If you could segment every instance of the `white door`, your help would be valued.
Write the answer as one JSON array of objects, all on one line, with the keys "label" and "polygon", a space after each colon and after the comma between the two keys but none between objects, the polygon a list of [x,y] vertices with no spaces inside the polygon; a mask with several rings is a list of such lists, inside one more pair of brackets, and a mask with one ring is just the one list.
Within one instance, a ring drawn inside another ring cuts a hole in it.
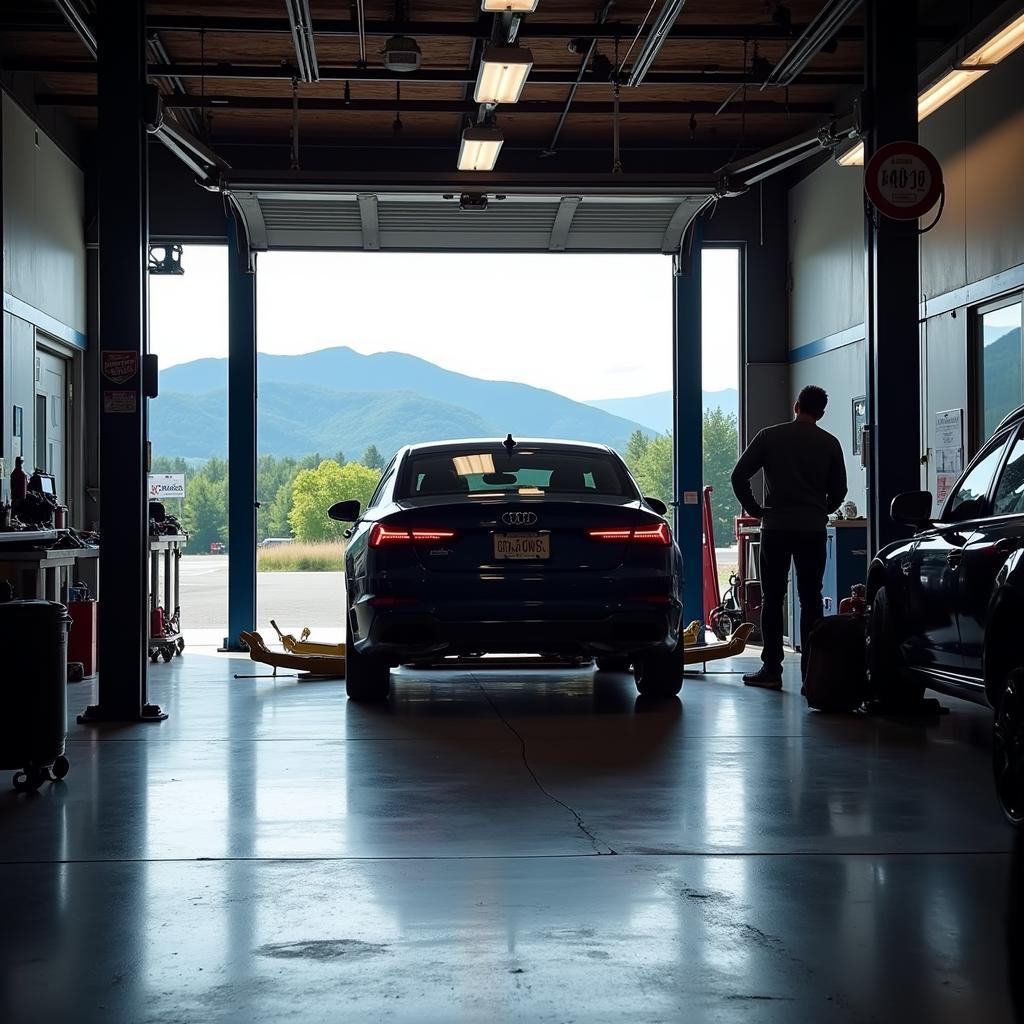
[{"label": "white door", "polygon": [[66,468],[67,436],[67,361],[41,348],[36,349],[36,394],[34,463],[36,467],[54,476],[57,499],[66,505],[68,496],[66,490],[67,477]]}]

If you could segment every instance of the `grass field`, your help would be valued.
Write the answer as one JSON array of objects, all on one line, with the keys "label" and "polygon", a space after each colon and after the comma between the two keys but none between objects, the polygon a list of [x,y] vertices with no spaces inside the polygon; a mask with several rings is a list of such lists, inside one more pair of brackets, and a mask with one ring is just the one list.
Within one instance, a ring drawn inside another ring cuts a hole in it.
[{"label": "grass field", "polygon": [[291,544],[258,549],[257,556],[257,572],[341,572],[344,567],[345,543],[335,542],[304,543],[298,542]]}]

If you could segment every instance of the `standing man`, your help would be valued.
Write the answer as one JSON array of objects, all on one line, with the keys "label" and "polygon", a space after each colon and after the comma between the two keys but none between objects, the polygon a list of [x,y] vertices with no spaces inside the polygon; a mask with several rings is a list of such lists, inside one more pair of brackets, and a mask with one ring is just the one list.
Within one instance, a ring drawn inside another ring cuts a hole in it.
[{"label": "standing man", "polygon": [[[795,566],[801,609],[801,634],[806,652],[807,638],[823,614],[822,588],[826,559],[826,529],[829,515],[838,509],[847,494],[845,463],[839,440],[818,426],[829,399],[822,387],[807,386],[801,391],[794,407],[795,420],[761,430],[742,454],[731,476],[734,493],[747,514],[761,519],[760,572],[762,591],[761,627],[763,642],[761,670],[743,677],[746,685],[778,690],[782,689],[783,643],[783,610],[791,560]],[[764,471],[765,507],[761,507],[754,497],[749,479],[760,470]],[[807,660],[802,657],[802,672]]]}]

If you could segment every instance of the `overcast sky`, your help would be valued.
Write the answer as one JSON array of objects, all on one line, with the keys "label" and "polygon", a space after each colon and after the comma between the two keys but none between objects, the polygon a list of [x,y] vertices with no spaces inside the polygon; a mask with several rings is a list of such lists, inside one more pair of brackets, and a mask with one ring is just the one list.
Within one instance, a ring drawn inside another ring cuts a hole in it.
[{"label": "overcast sky", "polygon": [[[402,351],[474,377],[517,381],[549,389],[579,400],[635,396],[671,388],[672,279],[670,258],[658,255],[313,253],[273,252],[258,255],[258,349],[265,352],[290,355],[343,344],[363,353]],[[227,355],[226,249],[191,245],[185,249],[183,277],[151,277],[151,347],[164,367],[202,357]],[[710,249],[704,256],[704,386],[707,391],[737,386],[738,371],[736,251]]]}]

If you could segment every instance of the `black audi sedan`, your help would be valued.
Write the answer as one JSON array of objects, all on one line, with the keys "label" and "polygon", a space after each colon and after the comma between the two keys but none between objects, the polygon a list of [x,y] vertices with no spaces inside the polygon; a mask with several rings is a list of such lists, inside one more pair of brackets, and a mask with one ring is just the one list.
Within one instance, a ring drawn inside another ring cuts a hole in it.
[{"label": "black audi sedan", "polygon": [[365,510],[356,501],[341,501],[328,511],[332,519],[353,524],[347,532],[347,693],[352,699],[379,700],[388,697],[392,665],[454,654],[507,653],[597,657],[599,667],[632,669],[639,693],[664,697],[679,693],[684,674],[680,635],[682,570],[680,552],[664,516],[667,510],[659,499],[643,496],[621,458],[608,446],[552,440],[507,439],[452,441],[404,447],[392,458]]},{"label": "black audi sedan", "polygon": [[876,696],[894,703],[916,702],[927,687],[990,706],[994,710],[993,765],[997,795],[1007,819],[1019,826],[1024,815],[1024,553],[1024,406],[1007,416],[974,458],[947,497],[936,520],[930,492],[901,494],[892,501],[892,518],[915,529],[914,538],[890,544],[877,555],[869,569],[868,594],[870,605],[868,664],[870,684]]}]

